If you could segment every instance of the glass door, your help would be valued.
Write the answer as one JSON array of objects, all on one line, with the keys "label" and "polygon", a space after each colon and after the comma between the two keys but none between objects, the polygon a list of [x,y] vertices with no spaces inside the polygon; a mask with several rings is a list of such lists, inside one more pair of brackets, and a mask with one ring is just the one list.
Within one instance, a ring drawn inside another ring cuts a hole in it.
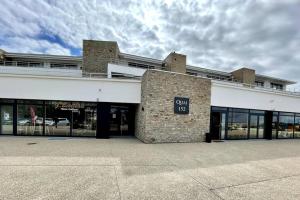
[{"label": "glass door", "polygon": [[211,129],[212,139],[217,140],[221,139],[221,140],[225,139],[225,134],[226,126],[225,128],[226,122],[226,113],[224,112],[212,112],[212,113]]},{"label": "glass door", "polygon": [[258,119],[258,139],[262,139],[266,137],[264,135],[264,131],[265,123],[264,116],[259,116]]},{"label": "glass door", "polygon": [[264,137],[264,124],[265,126],[264,119],[264,115],[250,115],[250,119],[249,134],[249,138],[252,139],[263,139]]},{"label": "glass door", "polygon": [[5,135],[13,135],[13,106],[8,104],[7,105],[3,104],[4,105],[0,105],[0,111],[1,115],[0,120],[0,134]]},{"label": "glass door", "polygon": [[113,106],[115,105],[111,106],[110,115],[110,128],[109,130],[111,135],[118,136],[123,136],[130,135],[128,127],[129,127],[129,110],[128,106]]}]

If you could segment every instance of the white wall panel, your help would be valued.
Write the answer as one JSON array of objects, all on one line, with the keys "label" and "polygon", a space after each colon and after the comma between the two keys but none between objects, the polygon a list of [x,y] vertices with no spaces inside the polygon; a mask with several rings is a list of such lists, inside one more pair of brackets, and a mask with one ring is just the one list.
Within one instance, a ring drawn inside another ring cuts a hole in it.
[{"label": "white wall panel", "polygon": [[141,93],[141,83],[137,80],[127,80],[105,79],[78,78],[64,77],[48,77],[40,76],[8,75],[0,74],[0,98],[27,99],[56,100],[85,101],[98,102],[109,102],[132,103],[140,103]]},{"label": "white wall panel", "polygon": [[211,105],[216,106],[228,107],[247,108],[251,109],[272,110],[277,111],[296,112],[300,113],[300,96],[295,95],[286,93],[269,91],[260,89],[250,88],[235,85],[217,81],[212,81],[212,88]]},{"label": "white wall panel", "polygon": [[108,74],[108,78],[110,78],[112,77],[112,73],[120,73],[127,74],[135,76],[141,76],[139,77],[143,76],[143,75],[146,71],[146,69],[139,68],[133,67],[124,66],[122,65],[108,64],[108,70],[107,68]]}]

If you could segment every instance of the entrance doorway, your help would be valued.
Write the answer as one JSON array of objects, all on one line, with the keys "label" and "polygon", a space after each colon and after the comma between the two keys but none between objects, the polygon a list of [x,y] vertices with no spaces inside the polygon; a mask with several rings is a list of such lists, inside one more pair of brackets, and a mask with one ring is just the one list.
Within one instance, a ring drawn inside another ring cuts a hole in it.
[{"label": "entrance doorway", "polygon": [[116,105],[112,105],[110,111],[110,125],[109,132],[110,130],[110,135],[115,136],[124,136],[133,135],[133,133],[130,133],[129,130],[129,107],[127,106]]},{"label": "entrance doorway", "polygon": [[252,139],[264,139],[265,137],[264,133],[265,125],[265,116],[263,115],[254,114],[250,114],[250,119],[249,134],[249,138]]},{"label": "entrance doorway", "polygon": [[211,123],[211,130],[212,138],[213,140],[217,140],[221,139],[221,140],[225,139],[226,121],[226,112],[212,112]]},{"label": "entrance doorway", "polygon": [[0,134],[5,135],[13,135],[13,105],[11,104],[0,104],[0,115],[1,113],[0,122]]}]

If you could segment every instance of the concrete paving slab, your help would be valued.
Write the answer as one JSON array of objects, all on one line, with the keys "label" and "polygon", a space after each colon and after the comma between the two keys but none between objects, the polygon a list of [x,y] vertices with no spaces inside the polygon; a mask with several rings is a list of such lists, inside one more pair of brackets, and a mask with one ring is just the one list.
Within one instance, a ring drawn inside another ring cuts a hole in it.
[{"label": "concrete paving slab", "polygon": [[221,188],[214,190],[222,199],[231,200],[237,200],[235,199],[244,200],[282,200],[280,199],[289,200],[296,200],[300,199],[300,176],[295,176],[291,177],[287,177],[268,181],[265,181],[231,187]]},{"label": "concrete paving slab", "polygon": [[92,166],[88,167],[79,166],[75,167],[65,166],[57,166],[53,167],[49,166],[24,166],[20,167],[12,166],[7,167],[1,166],[0,169],[0,178],[1,182],[0,187],[0,199],[10,200],[26,199],[30,200],[35,199],[100,199],[120,199],[120,196],[117,182],[115,178],[115,172],[114,167],[107,167],[103,166],[99,167]]},{"label": "concrete paving slab", "polygon": [[180,172],[178,168],[170,166],[117,166],[117,178],[119,183],[122,199],[140,199],[138,200],[147,199],[162,199],[166,200],[170,199],[188,199],[186,200],[195,199],[220,199],[207,189],[190,177]]}]

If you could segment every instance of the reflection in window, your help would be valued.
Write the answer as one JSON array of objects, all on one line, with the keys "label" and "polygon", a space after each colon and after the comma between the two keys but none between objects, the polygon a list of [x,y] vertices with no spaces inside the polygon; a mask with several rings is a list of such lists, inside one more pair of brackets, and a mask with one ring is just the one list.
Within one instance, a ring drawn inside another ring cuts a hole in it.
[{"label": "reflection in window", "polygon": [[241,113],[243,112],[237,112],[233,111],[229,113],[228,133],[227,138],[230,139],[247,139],[248,135],[248,114],[247,112]]},{"label": "reflection in window", "polygon": [[75,136],[96,136],[96,123],[97,119],[96,112],[96,105],[91,105],[93,106],[86,106],[81,108],[75,109],[72,110],[73,120],[73,124],[72,135]]},{"label": "reflection in window", "polygon": [[279,117],[278,134],[278,138],[293,138],[293,131],[294,119],[294,115],[281,115],[281,113]]},{"label": "reflection in window", "polygon": [[294,138],[300,138],[300,116],[296,116],[295,119],[294,134]]},{"label": "reflection in window", "polygon": [[43,135],[43,106],[41,105],[29,105],[19,104],[18,107],[17,127],[18,134],[21,135]]},{"label": "reflection in window", "polygon": [[273,112],[272,125],[272,138],[274,139],[278,138],[276,137],[277,133],[278,119],[278,113],[277,112]]},{"label": "reflection in window", "polygon": [[46,105],[46,110],[45,129],[45,135],[65,136],[70,136],[70,127],[71,115],[71,111],[60,106],[61,104],[58,102],[53,101]]}]

